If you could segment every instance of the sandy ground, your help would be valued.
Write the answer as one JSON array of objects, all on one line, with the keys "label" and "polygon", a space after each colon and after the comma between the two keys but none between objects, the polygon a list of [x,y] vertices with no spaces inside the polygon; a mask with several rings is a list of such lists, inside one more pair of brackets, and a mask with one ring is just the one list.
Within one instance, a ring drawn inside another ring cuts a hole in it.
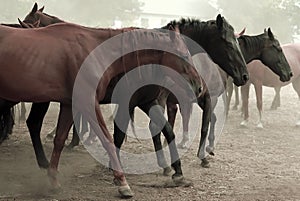
[{"label": "sandy ground", "polygon": [[[250,111],[251,117],[248,128],[240,128],[241,117],[239,111],[231,111],[226,122],[223,132],[218,138],[218,143],[216,147],[216,156],[208,158],[212,167],[205,169],[200,167],[200,162],[196,155],[199,137],[197,136],[188,152],[182,158],[182,164],[184,176],[193,182],[193,186],[168,188],[163,185],[149,186],[142,184],[163,184],[171,178],[163,176],[161,171],[140,175],[128,174],[127,179],[135,195],[131,200],[203,200],[212,201],[219,200],[232,201],[236,200],[253,201],[276,201],[280,200],[285,201],[300,200],[300,128],[295,127],[299,109],[299,101],[291,86],[282,89],[281,107],[275,111],[269,110],[274,93],[272,89],[264,88],[264,129],[260,130],[255,128],[258,117],[256,109],[253,87],[251,88]],[[112,173],[104,166],[100,164],[90,156],[82,145],[72,151],[64,150],[59,165],[59,176],[62,186],[61,192],[53,192],[49,184],[45,170],[40,170],[37,165],[28,132],[24,122],[17,123],[9,140],[5,141],[0,148],[0,200],[110,200],[120,200],[117,189],[112,182]],[[53,144],[45,136],[55,126],[58,106],[54,104],[48,113],[42,131],[43,142],[49,158]],[[138,153],[145,150],[145,146],[149,150],[153,149],[151,141],[139,142],[134,139],[129,138],[123,149]],[[147,119],[143,116],[137,116],[137,120],[147,125]],[[110,123],[108,128],[113,129]]]}]

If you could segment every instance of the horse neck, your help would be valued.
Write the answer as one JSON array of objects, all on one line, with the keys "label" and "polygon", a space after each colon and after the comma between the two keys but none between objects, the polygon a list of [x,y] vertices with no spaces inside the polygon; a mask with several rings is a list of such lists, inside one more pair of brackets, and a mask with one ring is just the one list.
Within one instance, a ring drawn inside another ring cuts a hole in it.
[{"label": "horse neck", "polygon": [[40,13],[41,26],[47,26],[52,24],[61,23],[66,22],[54,16],[49,15],[45,13]]},{"label": "horse neck", "polygon": [[[183,25],[181,29],[180,28],[180,33],[187,36],[193,40],[205,50],[207,50],[209,45],[206,41],[206,38],[208,35],[205,30],[207,30],[207,23],[205,22],[197,22],[197,26],[189,25]],[[199,48],[193,49],[194,48],[190,49],[190,52],[192,56],[200,52]]]},{"label": "horse neck", "polygon": [[240,46],[242,52],[246,63],[250,63],[253,60],[257,59],[261,60],[261,54],[263,50],[265,42],[265,37],[264,39],[263,35],[251,36],[244,35],[238,38],[238,39]]}]

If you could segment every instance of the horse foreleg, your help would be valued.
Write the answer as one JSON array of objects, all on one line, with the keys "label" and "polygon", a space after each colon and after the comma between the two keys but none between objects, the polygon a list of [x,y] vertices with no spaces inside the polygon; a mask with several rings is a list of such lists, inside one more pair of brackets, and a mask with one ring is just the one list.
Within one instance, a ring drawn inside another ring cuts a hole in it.
[{"label": "horse foreleg", "polygon": [[205,147],[208,131],[211,118],[211,109],[212,111],[211,104],[211,100],[208,93],[206,93],[203,98],[200,99],[202,100],[198,100],[198,103],[200,107],[201,107],[203,111],[202,118],[202,123],[200,141],[197,155],[201,160],[201,166],[206,168],[209,167],[209,163],[207,159],[206,158],[205,151]]},{"label": "horse foreleg", "polygon": [[167,113],[168,121],[172,128],[174,128],[174,127],[176,116],[178,109],[177,105],[173,103],[168,101],[167,104]]},{"label": "horse foreleg", "polygon": [[240,124],[241,126],[246,127],[248,126],[249,113],[248,109],[249,105],[249,95],[250,87],[250,83],[249,81],[246,85],[242,86],[241,87],[242,104],[242,108],[243,120]]},{"label": "horse foreleg", "polygon": [[233,110],[237,110],[239,103],[239,88],[238,87],[234,85],[233,88],[234,86],[235,96],[235,103],[233,107]]},{"label": "horse foreleg", "polygon": [[40,168],[45,168],[45,169],[49,167],[49,163],[46,156],[45,155],[43,147],[41,141],[40,134],[44,117],[49,107],[49,102],[45,103],[33,103],[28,117],[26,121],[27,127],[28,127],[31,139],[34,149],[37,161]]},{"label": "horse foreleg", "polygon": [[211,105],[212,103],[211,109],[212,107],[210,126],[208,138],[209,144],[206,148],[206,151],[211,155],[216,155],[214,154],[215,144],[215,127],[217,119],[215,114],[214,111],[215,108],[218,100],[218,97],[212,97],[211,100]]},{"label": "horse foreleg", "polygon": [[230,107],[230,104],[233,92],[233,86],[234,88],[233,81],[233,80],[230,76],[227,80],[226,89],[226,104],[227,102],[226,109],[226,115],[228,115]]},{"label": "horse foreleg", "polygon": [[276,87],[274,88],[275,92],[275,95],[273,101],[272,100],[271,110],[276,110],[279,106],[280,108],[280,93],[281,87]]},{"label": "horse foreleg", "polygon": [[[169,148],[171,157],[171,165],[175,171],[175,172],[172,176],[174,182],[178,182],[183,181],[184,177],[183,176],[181,167],[181,163],[176,145],[175,139],[175,135],[170,124],[167,122],[164,116],[163,109],[162,107],[157,107],[157,105],[163,105],[158,103],[157,101],[153,101],[153,102],[143,106],[143,107],[140,108],[149,116],[151,120],[150,124],[156,124],[151,128],[155,128],[159,126],[157,125],[161,125],[164,124],[162,131],[168,143]],[[158,133],[161,131],[155,130],[155,132],[151,135],[155,135],[154,133]]]},{"label": "horse foreleg", "polygon": [[187,103],[182,105],[180,109],[182,117],[183,129],[183,135],[182,140],[178,145],[178,147],[185,148],[187,148],[189,140],[190,140],[188,130],[189,132],[189,122],[192,108],[192,104],[189,104]]},{"label": "horse foreleg", "polygon": [[56,134],[54,140],[54,146],[51,157],[50,164],[48,170],[48,175],[51,183],[54,188],[56,188],[60,187],[60,185],[57,179],[57,172],[59,160],[62,151],[70,129],[73,122],[72,109],[73,108],[69,105],[65,105],[61,103],[60,106],[60,110],[57,125]]},{"label": "horse foreleg", "polygon": [[257,126],[257,128],[263,128],[262,119],[262,83],[256,83],[254,84],[256,95],[257,107],[259,114],[259,120]]},{"label": "horse foreleg", "polygon": [[157,162],[160,167],[163,168],[163,174],[167,176],[171,176],[170,175],[172,171],[172,170],[167,163],[164,153],[161,141],[161,137],[160,133],[161,132],[157,133],[158,128],[155,123],[150,123],[149,126],[152,137],[152,139],[154,146],[157,159]]},{"label": "horse foreleg", "polygon": [[[298,79],[293,80],[292,85],[295,91],[297,92],[299,100],[300,100],[300,78],[296,78]],[[296,126],[300,126],[300,117],[298,117],[296,124]],[[298,115],[300,116],[299,113]]]}]

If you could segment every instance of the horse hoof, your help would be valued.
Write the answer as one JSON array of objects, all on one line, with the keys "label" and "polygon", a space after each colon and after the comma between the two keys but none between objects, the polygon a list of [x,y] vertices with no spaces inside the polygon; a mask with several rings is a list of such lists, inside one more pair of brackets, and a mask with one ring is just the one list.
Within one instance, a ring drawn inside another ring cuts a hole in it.
[{"label": "horse hoof", "polygon": [[183,149],[187,149],[187,147],[188,149],[187,142],[180,142],[177,146],[178,148]]},{"label": "horse hoof", "polygon": [[209,168],[210,166],[210,165],[207,159],[205,158],[201,160],[202,162],[201,163],[201,167],[205,168]]},{"label": "horse hoof", "polygon": [[179,183],[183,182],[184,178],[183,175],[179,175],[173,174],[172,177],[172,179],[175,184],[179,184]]},{"label": "horse hoof", "polygon": [[126,186],[121,186],[118,188],[118,192],[119,192],[122,198],[129,198],[133,197],[133,193],[130,188],[129,185],[124,185]]},{"label": "horse hoof", "polygon": [[182,186],[187,187],[192,185],[194,184],[190,181],[186,180],[183,176],[184,175],[177,175],[179,176],[174,175],[173,174],[172,179],[175,185],[175,186],[179,187],[177,186]]},{"label": "horse hoof", "polygon": [[249,121],[245,120],[240,123],[240,127],[245,128],[249,127],[248,126],[248,122]]},{"label": "horse hoof", "polygon": [[257,124],[256,128],[259,129],[263,129],[263,124],[261,122]]},{"label": "horse hoof", "polygon": [[214,147],[207,146],[206,148],[206,152],[210,154],[208,155],[210,155],[214,156],[215,155],[213,151],[214,151]]},{"label": "horse hoof", "polygon": [[170,167],[165,167],[167,168],[163,168],[163,175],[166,176],[171,176],[172,170],[172,168]]}]

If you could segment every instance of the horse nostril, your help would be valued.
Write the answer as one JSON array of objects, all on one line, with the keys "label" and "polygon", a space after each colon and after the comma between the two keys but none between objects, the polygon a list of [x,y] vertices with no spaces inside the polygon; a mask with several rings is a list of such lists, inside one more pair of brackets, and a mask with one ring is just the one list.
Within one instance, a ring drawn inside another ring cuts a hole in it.
[{"label": "horse nostril", "polygon": [[293,73],[291,71],[289,75],[290,75],[291,78],[293,75]]},{"label": "horse nostril", "polygon": [[250,80],[249,79],[249,76],[246,74],[243,75],[243,80],[246,81]]}]

